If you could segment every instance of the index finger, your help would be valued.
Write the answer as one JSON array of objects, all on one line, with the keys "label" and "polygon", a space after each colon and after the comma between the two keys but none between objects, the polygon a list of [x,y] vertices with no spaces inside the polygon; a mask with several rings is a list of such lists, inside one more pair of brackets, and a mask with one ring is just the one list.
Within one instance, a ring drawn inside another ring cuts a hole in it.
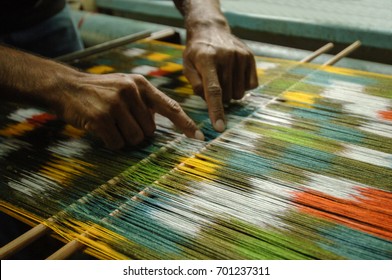
[{"label": "index finger", "polygon": [[200,69],[199,71],[203,81],[204,94],[206,101],[208,105],[208,109],[211,122],[213,126],[217,131],[221,132],[225,130],[225,122],[224,109],[222,99],[222,89],[220,85],[217,71],[213,61],[209,60],[204,65],[203,69]]},{"label": "index finger", "polygon": [[204,141],[204,134],[198,129],[196,125],[190,117],[186,115],[186,114],[178,103],[151,85],[149,85],[147,89],[146,95],[148,98],[148,103],[151,108],[156,112],[166,117],[178,128],[188,137],[193,138]]}]

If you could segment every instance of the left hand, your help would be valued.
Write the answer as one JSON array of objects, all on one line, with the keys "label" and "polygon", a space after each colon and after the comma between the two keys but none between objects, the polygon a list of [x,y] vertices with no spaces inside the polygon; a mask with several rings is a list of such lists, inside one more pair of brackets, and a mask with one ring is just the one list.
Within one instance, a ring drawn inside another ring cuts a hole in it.
[{"label": "left hand", "polygon": [[249,48],[237,38],[229,32],[230,30],[217,26],[212,28],[194,29],[188,33],[187,44],[184,54],[184,74],[188,79],[192,86],[195,93],[203,98],[207,103],[209,112],[209,116],[214,129],[220,132],[224,131],[226,125],[223,104],[228,103],[233,99],[238,100],[244,96],[246,90],[254,88],[258,86],[258,81],[254,57]]}]

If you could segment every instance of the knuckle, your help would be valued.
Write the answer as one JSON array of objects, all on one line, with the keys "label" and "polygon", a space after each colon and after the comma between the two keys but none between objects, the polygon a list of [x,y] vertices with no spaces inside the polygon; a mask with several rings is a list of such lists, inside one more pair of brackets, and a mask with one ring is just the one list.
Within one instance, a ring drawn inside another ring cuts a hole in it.
[{"label": "knuckle", "polygon": [[217,55],[217,52],[214,47],[207,47],[203,52],[199,52],[197,56],[197,58],[203,61],[209,60]]},{"label": "knuckle", "polygon": [[185,123],[184,126],[184,127],[186,130],[190,130],[194,129],[195,126],[193,121],[192,120],[188,118]]},{"label": "knuckle", "polygon": [[128,88],[128,92],[135,93],[139,92],[138,91],[138,88],[136,83],[132,81],[130,81],[127,87]]},{"label": "knuckle", "polygon": [[129,77],[129,75],[123,74],[121,75],[127,75],[123,77],[125,78],[123,80],[122,78],[119,82],[117,87],[118,89],[117,93],[121,96],[119,97],[124,97],[124,96],[128,97],[130,93],[138,92],[137,91],[137,86],[134,80]]},{"label": "knuckle", "polygon": [[210,113],[216,116],[220,116],[223,115],[224,110],[223,105],[221,100],[212,100],[209,104],[208,109],[209,107],[209,113]]},{"label": "knuckle", "polygon": [[210,109],[210,113],[216,116],[224,115],[223,114],[223,109],[220,105],[218,106],[212,106]]},{"label": "knuckle", "polygon": [[242,58],[251,58],[252,56],[252,55],[247,49],[243,48],[238,48],[237,51],[237,55],[241,57]]},{"label": "knuckle", "polygon": [[250,50],[245,50],[246,52],[246,56],[248,57],[249,61],[254,62],[255,60],[255,58],[253,54]]},{"label": "knuckle", "polygon": [[214,98],[220,98],[222,95],[222,90],[220,86],[219,85],[211,84],[213,85],[208,85],[208,87],[207,89],[209,97]]},{"label": "knuckle", "polygon": [[177,114],[181,112],[182,110],[181,106],[176,101],[172,99],[168,99],[168,107],[170,111],[171,112]]},{"label": "knuckle", "polygon": [[145,85],[147,82],[146,78],[143,75],[139,74],[132,74],[132,77],[135,83],[138,84]]},{"label": "knuckle", "polygon": [[129,76],[128,74],[122,73],[116,73],[115,75],[122,80],[127,80]]}]

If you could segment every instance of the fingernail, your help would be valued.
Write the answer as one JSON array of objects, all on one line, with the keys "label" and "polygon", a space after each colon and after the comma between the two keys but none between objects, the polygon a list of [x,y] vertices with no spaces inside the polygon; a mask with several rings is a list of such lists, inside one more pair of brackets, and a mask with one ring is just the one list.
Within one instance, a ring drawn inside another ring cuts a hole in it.
[{"label": "fingernail", "polygon": [[214,127],[217,131],[222,132],[225,130],[225,124],[223,120],[222,119],[218,119],[215,123]]},{"label": "fingernail", "polygon": [[195,139],[202,141],[204,141],[205,138],[203,133],[201,132],[203,131],[197,130],[195,133]]}]

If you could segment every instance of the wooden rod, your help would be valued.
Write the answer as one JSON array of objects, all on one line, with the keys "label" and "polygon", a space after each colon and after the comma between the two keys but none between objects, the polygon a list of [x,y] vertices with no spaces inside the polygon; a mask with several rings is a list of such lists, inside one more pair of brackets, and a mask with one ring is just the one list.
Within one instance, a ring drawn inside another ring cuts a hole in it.
[{"label": "wooden rod", "polygon": [[133,34],[132,34],[119,38],[106,42],[90,47],[83,50],[78,51],[61,56],[56,58],[57,61],[66,62],[71,62],[75,60],[80,59],[92,55],[117,47],[149,37],[152,33],[147,31],[143,31]]},{"label": "wooden rod", "polygon": [[39,238],[45,235],[50,232],[50,228],[49,228],[43,224],[38,224],[38,225],[34,227],[25,233],[10,242],[1,248],[0,249],[0,259],[6,259],[13,255],[33,242]]},{"label": "wooden rod", "polygon": [[76,239],[69,242],[62,247],[47,258],[47,260],[63,260],[68,258],[72,255],[78,251],[82,250],[86,247],[85,246],[83,243],[79,242],[80,241]]},{"label": "wooden rod", "polygon": [[151,33],[151,35],[145,40],[160,40],[166,38],[167,38],[176,34],[176,31],[173,29],[165,29],[163,30],[158,31]]},{"label": "wooden rod", "polygon": [[[47,226],[43,224],[39,224],[31,229],[27,232],[4,246],[2,249],[5,247],[7,248],[13,248],[12,252],[8,249],[7,254],[8,258],[11,255],[16,253],[30,244],[36,240],[43,235],[51,232],[51,229]],[[111,179],[105,184],[101,185],[96,189],[93,192],[97,191],[98,189],[101,190],[101,188],[107,188],[111,184],[115,184],[117,179],[119,178],[115,177]],[[46,220],[51,223],[52,223],[59,217],[64,214],[66,208],[60,211],[51,217]],[[84,203],[86,200],[85,195],[77,200],[77,202]],[[68,206],[69,207],[76,203],[76,202]]]},{"label": "wooden rod", "polygon": [[88,56],[103,52],[111,49],[131,43],[142,39],[155,40],[163,39],[174,35],[177,32],[173,29],[170,28],[162,30],[154,32],[143,31],[122,37],[90,47],[85,49],[61,56],[55,59],[62,62],[70,62],[87,57]]},{"label": "wooden rod", "polygon": [[303,63],[312,61],[314,59],[320,55],[327,52],[328,51],[335,46],[334,45],[334,44],[330,42],[330,43],[327,44],[318,49],[306,57],[301,60],[300,62],[304,62]]},{"label": "wooden rod", "polygon": [[340,52],[329,60],[325,62],[322,66],[329,66],[334,64],[340,60],[342,58],[346,56],[358,48],[361,44],[360,40],[356,41]]},{"label": "wooden rod", "polygon": [[[75,253],[80,250],[83,250],[86,246],[86,245],[82,243],[77,239],[75,239],[66,244],[54,253],[47,258],[47,260],[63,260],[67,258],[68,258]],[[136,195],[131,198],[131,200],[140,202],[141,201],[140,196],[149,196],[149,187],[147,187],[141,191]],[[125,208],[125,204],[124,204],[110,213],[109,216],[115,217],[120,215],[124,209]],[[83,237],[87,237],[89,233],[88,230],[83,233],[82,234]],[[102,221],[107,221],[108,219],[103,217]],[[92,228],[94,227],[93,225]]]}]

